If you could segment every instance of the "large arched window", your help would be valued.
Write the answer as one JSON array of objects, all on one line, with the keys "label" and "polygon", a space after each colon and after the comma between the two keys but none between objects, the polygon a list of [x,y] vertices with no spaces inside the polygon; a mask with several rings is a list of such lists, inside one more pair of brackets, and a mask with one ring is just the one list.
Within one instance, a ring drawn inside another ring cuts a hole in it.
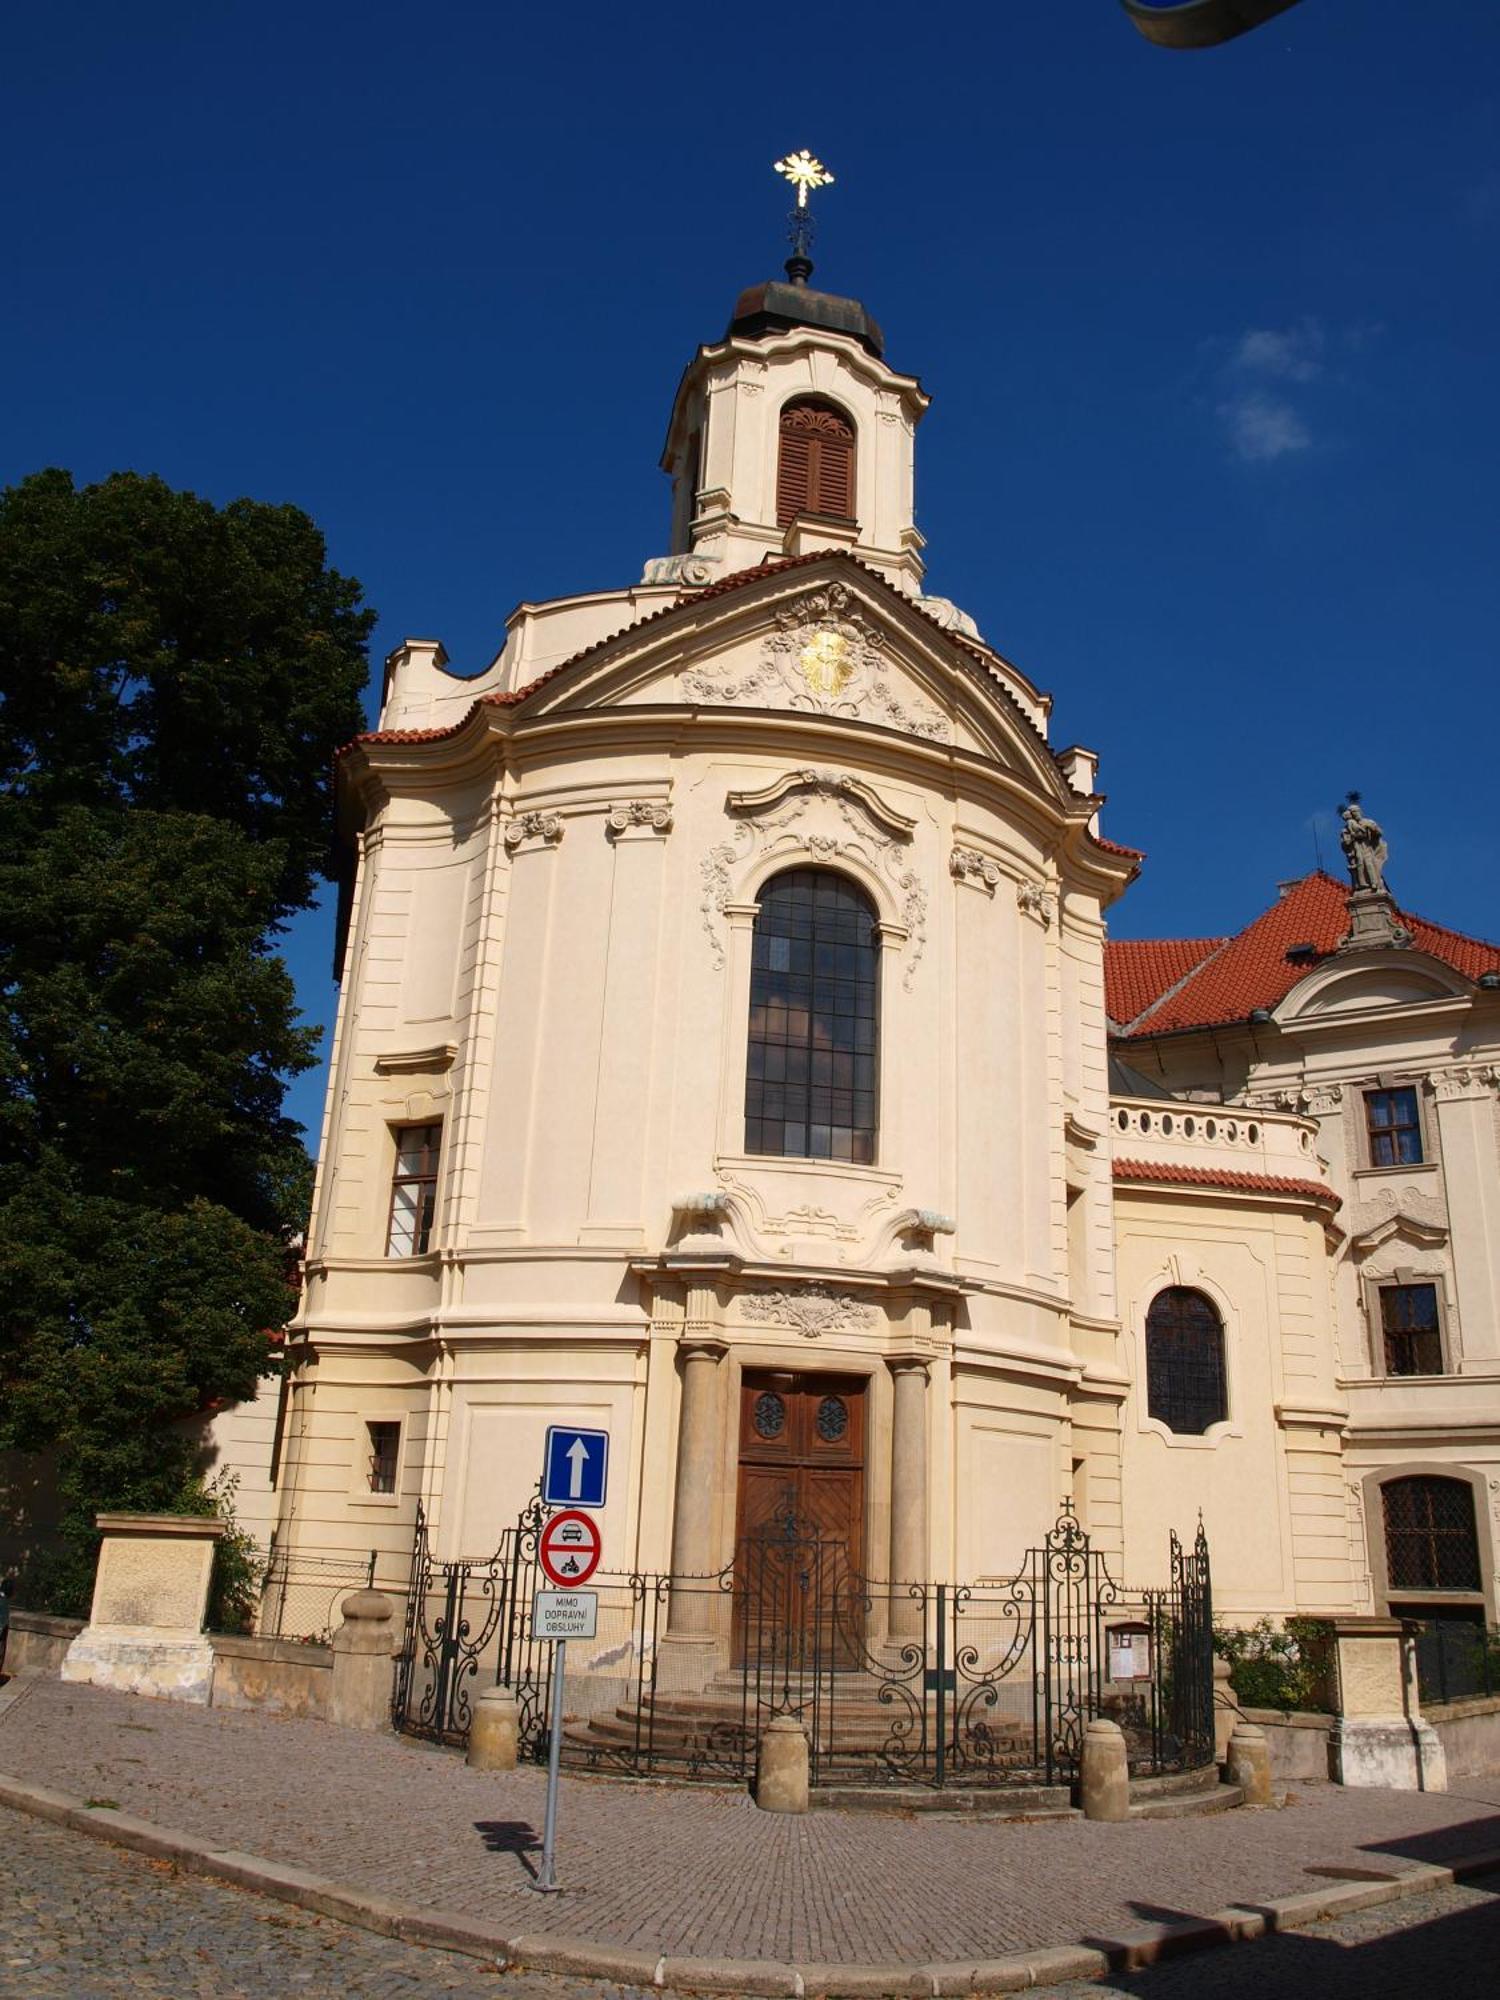
[{"label": "large arched window", "polygon": [[815,514],[846,520],[854,519],[855,493],[855,431],[848,418],[829,404],[804,398],[784,405],[780,415],[777,484],[777,523],[783,527],[801,514]]},{"label": "large arched window", "polygon": [[1146,1326],[1146,1352],[1148,1413],[1175,1432],[1200,1435],[1227,1416],[1223,1326],[1215,1307],[1203,1293],[1186,1287],[1169,1287],[1158,1294],[1149,1308]]},{"label": "large arched window", "polygon": [[877,1126],[878,980],[880,949],[875,908],[857,884],[834,872],[800,867],[774,877],[762,890],[753,935],[746,1097],[746,1149],[749,1153],[874,1162]]},{"label": "large arched window", "polygon": [[1389,1590],[1442,1590],[1479,1591],[1482,1587],[1473,1493],[1468,1482],[1435,1476],[1412,1476],[1384,1482],[1382,1490]]}]

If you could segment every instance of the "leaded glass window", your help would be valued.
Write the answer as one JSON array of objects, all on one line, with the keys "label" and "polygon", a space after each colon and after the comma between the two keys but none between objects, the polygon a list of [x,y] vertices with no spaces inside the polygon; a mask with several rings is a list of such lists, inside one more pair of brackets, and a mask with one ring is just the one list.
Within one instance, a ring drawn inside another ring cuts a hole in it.
[{"label": "leaded glass window", "polygon": [[1482,1588],[1472,1487],[1467,1482],[1433,1476],[1414,1476],[1385,1482],[1382,1488],[1389,1588],[1393,1589],[1478,1591]]},{"label": "leaded glass window", "polygon": [[1146,1328],[1147,1393],[1149,1414],[1177,1433],[1199,1435],[1228,1416],[1222,1323],[1212,1302],[1202,1293],[1186,1287],[1170,1287],[1157,1294],[1148,1312]]},{"label": "leaded glass window", "polygon": [[1430,1283],[1383,1285],[1379,1293],[1385,1366],[1387,1374],[1403,1376],[1442,1374],[1443,1358],[1436,1286]]},{"label": "leaded glass window", "polygon": [[870,1163],[875,1159],[877,1124],[878,986],[880,951],[875,908],[857,884],[831,871],[795,868],[772,879],[763,889],[753,934],[746,1096],[746,1152]]}]

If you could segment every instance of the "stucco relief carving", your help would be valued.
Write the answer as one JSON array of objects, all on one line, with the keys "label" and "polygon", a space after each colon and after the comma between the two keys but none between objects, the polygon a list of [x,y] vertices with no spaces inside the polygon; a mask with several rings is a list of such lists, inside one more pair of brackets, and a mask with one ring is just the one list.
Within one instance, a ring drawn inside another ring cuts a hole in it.
[{"label": "stucco relief carving", "polygon": [[[859,780],[833,770],[805,767],[758,791],[730,793],[725,803],[730,812],[751,817],[754,825],[737,824],[728,840],[716,844],[700,864],[703,895],[699,906],[717,970],[726,964],[723,923],[739,865],[784,846],[790,852],[803,851],[827,865],[849,857],[884,875],[895,891],[909,943],[902,983],[908,991],[925,950],[928,894],[906,851],[916,823],[888,807],[874,790]],[[800,824],[814,802],[829,806],[844,832],[803,829]]]},{"label": "stucco relief carving", "polygon": [[530,811],[513,818],[506,826],[503,837],[507,850],[513,853],[527,840],[536,839],[547,845],[554,845],[561,840],[564,830],[563,823],[557,813]]},{"label": "stucco relief carving", "polygon": [[816,1282],[794,1291],[786,1290],[749,1294],[742,1303],[745,1317],[754,1321],[792,1327],[805,1338],[814,1339],[825,1333],[848,1331],[870,1326],[876,1318],[873,1309],[849,1294],[836,1292]]},{"label": "stucco relief carving", "polygon": [[682,688],[689,700],[702,703],[774,705],[812,713],[874,720],[906,733],[932,740],[949,740],[947,718],[928,704],[895,691],[875,629],[855,597],[843,584],[833,583],[780,607],[757,662],[708,664],[683,674]]},{"label": "stucco relief carving", "polygon": [[1336,1084],[1309,1087],[1301,1093],[1302,1104],[1309,1115],[1316,1117],[1326,1116],[1342,1108],[1344,1094],[1343,1086]]},{"label": "stucco relief carving", "polygon": [[677,585],[684,588],[701,588],[714,581],[719,567],[717,562],[695,554],[677,554],[647,560],[640,580],[643,585]]},{"label": "stucco relief carving", "polygon": [[[1433,1243],[1447,1240],[1448,1220],[1445,1201],[1437,1195],[1387,1187],[1371,1200],[1360,1203],[1354,1210],[1347,1225],[1352,1249],[1357,1253],[1362,1248],[1373,1249],[1398,1234],[1406,1233],[1420,1242]],[[1402,1224],[1411,1226],[1403,1233]]]},{"label": "stucco relief carving", "polygon": [[950,856],[950,873],[956,881],[981,889],[992,897],[1003,875],[1000,867],[993,859],[972,848],[955,846]]},{"label": "stucco relief carving", "polygon": [[613,834],[620,834],[634,828],[648,829],[663,833],[670,832],[673,822],[673,811],[671,805],[659,801],[637,800],[613,804],[607,817],[607,830]]},{"label": "stucco relief carving", "polygon": [[982,643],[981,635],[974,618],[947,598],[922,594],[917,600],[923,611],[945,630],[953,631]]},{"label": "stucco relief carving", "polygon": [[1465,1065],[1450,1070],[1432,1073],[1430,1080],[1434,1093],[1439,1101],[1448,1101],[1500,1086],[1500,1067],[1492,1065]]},{"label": "stucco relief carving", "polygon": [[1016,895],[1017,905],[1021,912],[1039,922],[1043,928],[1050,928],[1056,912],[1056,898],[1041,885],[1033,882],[1023,881],[1017,884]]}]

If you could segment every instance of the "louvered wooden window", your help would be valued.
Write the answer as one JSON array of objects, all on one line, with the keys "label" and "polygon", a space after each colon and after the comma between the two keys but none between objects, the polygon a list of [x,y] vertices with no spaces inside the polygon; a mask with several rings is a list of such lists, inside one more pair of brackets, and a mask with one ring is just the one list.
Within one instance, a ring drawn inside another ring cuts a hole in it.
[{"label": "louvered wooden window", "polygon": [[855,476],[855,432],[849,420],[831,406],[813,401],[797,401],[784,406],[780,420],[777,495],[777,522],[784,527],[800,514],[815,514],[846,520],[854,520]]}]

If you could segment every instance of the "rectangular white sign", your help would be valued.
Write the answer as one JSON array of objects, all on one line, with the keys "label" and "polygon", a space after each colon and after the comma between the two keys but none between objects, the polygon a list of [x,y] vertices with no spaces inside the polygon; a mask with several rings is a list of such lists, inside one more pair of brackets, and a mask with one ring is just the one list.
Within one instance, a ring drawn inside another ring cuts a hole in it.
[{"label": "rectangular white sign", "polygon": [[535,1594],[533,1612],[533,1637],[543,1640],[591,1639],[596,1637],[598,1593],[593,1591],[540,1591]]}]

